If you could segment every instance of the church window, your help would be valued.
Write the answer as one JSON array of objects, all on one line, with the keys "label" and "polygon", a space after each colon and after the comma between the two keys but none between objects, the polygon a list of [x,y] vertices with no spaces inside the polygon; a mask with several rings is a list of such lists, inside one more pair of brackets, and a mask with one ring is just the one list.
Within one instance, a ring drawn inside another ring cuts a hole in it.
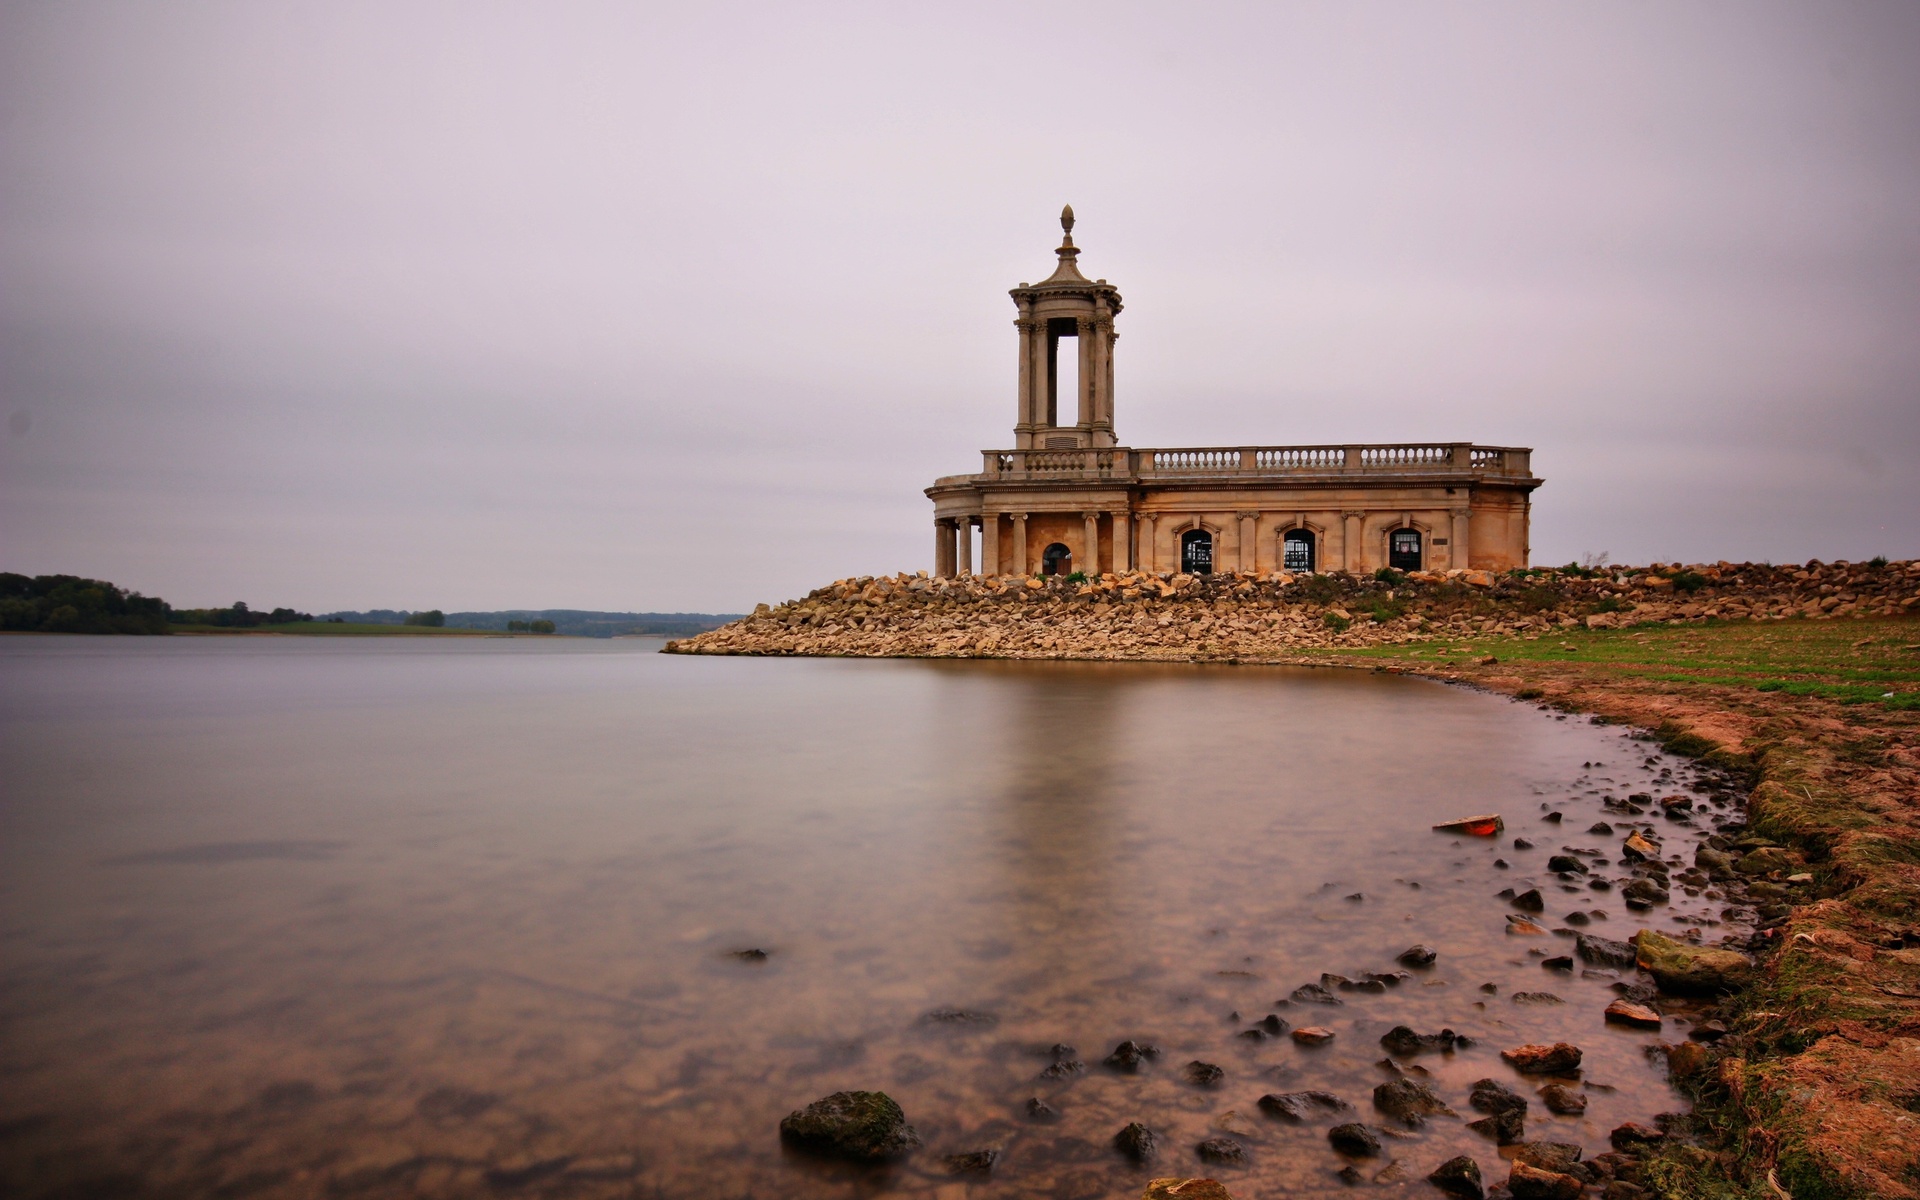
[{"label": "church window", "polygon": [[1296,529],[1285,532],[1283,543],[1283,566],[1285,570],[1297,572],[1312,572],[1315,568],[1315,547],[1312,532],[1302,529]]},{"label": "church window", "polygon": [[1211,574],[1213,567],[1213,541],[1210,533],[1197,529],[1187,531],[1181,535],[1181,567],[1183,572],[1189,574]]},{"label": "church window", "polygon": [[1402,529],[1391,532],[1389,566],[1397,570],[1418,570],[1422,568],[1421,535],[1418,530]]}]

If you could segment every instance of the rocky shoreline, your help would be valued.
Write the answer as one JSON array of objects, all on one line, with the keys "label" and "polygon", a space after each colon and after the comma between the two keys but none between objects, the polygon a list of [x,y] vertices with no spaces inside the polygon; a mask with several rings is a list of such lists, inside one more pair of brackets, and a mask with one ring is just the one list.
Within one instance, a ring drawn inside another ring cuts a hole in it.
[{"label": "rocky shoreline", "polygon": [[1650,622],[1810,619],[1911,613],[1920,602],[1920,562],[1798,565],[1658,564],[1646,568],[1540,569],[1498,575],[1477,571],[1346,574],[1103,575],[1094,579],[1019,576],[940,579],[921,574],[844,579],[777,606],[761,605],[749,616],[708,633],[667,643],[668,653],[884,657],[962,657],[1142,660],[1277,660],[1304,652],[1496,634],[1537,638],[1575,627],[1603,629]]},{"label": "rocky shoreline", "polygon": [[[931,579],[923,575],[848,579],[668,648],[669,653],[1364,664],[1341,650],[1404,646],[1392,670],[1456,679],[1556,708],[1643,728],[1669,750],[1699,759],[1731,781],[1730,822],[1701,844],[1691,864],[1668,864],[1647,886],[1730,889],[1755,913],[1752,939],[1715,964],[1673,958],[1674,938],[1635,937],[1632,964],[1653,977],[1655,995],[1623,995],[1617,1022],[1647,1021],[1705,970],[1729,991],[1694,1013],[1696,1036],[1665,1047],[1668,1072],[1697,1107],[1669,1128],[1624,1129],[1612,1177],[1514,1153],[1508,1194],[1710,1197],[1920,1197],[1920,936],[1920,721],[1909,710],[1690,677],[1626,677],[1586,662],[1502,662],[1487,641],[1551,639],[1558,631],[1666,624],[1747,628],[1766,621],[1881,618],[1865,627],[1916,641],[1906,618],[1920,615],[1920,562],[1777,565],[1724,563],[1481,574],[1103,576],[1097,579]],[[1226,1196],[1217,1182],[1156,1179],[1148,1195]],[[1435,1170],[1435,1185],[1464,1195],[1483,1185],[1456,1162]]]}]

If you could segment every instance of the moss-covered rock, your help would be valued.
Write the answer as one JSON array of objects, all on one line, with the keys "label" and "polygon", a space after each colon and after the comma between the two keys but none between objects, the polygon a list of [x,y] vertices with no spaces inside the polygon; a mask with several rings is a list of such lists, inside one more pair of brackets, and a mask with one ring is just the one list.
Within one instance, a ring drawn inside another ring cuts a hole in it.
[{"label": "moss-covered rock", "polygon": [[790,1145],[817,1154],[861,1162],[882,1162],[902,1157],[921,1144],[918,1134],[907,1122],[900,1106],[884,1092],[846,1091],[834,1093],[790,1114],[780,1123],[781,1138]]},{"label": "moss-covered rock", "polygon": [[1649,930],[1641,930],[1632,940],[1637,952],[1639,966],[1649,971],[1663,990],[1678,995],[1710,995],[1736,990],[1751,980],[1754,963],[1745,955],[1731,950],[1700,946],[1669,938]]}]

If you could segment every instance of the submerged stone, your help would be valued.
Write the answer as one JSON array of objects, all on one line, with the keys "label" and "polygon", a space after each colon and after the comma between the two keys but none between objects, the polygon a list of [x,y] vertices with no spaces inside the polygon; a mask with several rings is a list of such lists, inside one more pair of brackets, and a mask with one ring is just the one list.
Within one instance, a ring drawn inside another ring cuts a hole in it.
[{"label": "submerged stone", "polygon": [[1501,1057],[1518,1071],[1527,1074],[1557,1074],[1577,1070],[1582,1060],[1582,1051],[1572,1044],[1561,1042],[1552,1044],[1528,1044],[1501,1052]]},{"label": "submerged stone", "polygon": [[1141,1065],[1159,1056],[1160,1050],[1153,1045],[1127,1040],[1118,1044],[1110,1055],[1104,1061],[1105,1065],[1122,1071],[1133,1072],[1138,1070]]},{"label": "submerged stone", "polygon": [[1157,1155],[1157,1138],[1147,1126],[1138,1122],[1132,1122],[1123,1127],[1113,1138],[1113,1145],[1123,1156],[1138,1164],[1152,1161]]},{"label": "submerged stone", "polygon": [[1314,1090],[1280,1094],[1268,1094],[1261,1097],[1257,1103],[1263,1112],[1275,1118],[1300,1123],[1313,1115],[1348,1110],[1351,1106],[1332,1093]]},{"label": "submerged stone", "polygon": [[1377,1136],[1364,1125],[1355,1121],[1334,1126],[1328,1132],[1329,1141],[1336,1151],[1356,1157],[1370,1157],[1379,1155],[1381,1146]]},{"label": "submerged stone", "polygon": [[1452,1115],[1452,1110],[1447,1107],[1427,1084],[1403,1077],[1390,1080],[1377,1086],[1373,1092],[1374,1106],[1382,1112],[1399,1120],[1411,1129],[1423,1125],[1427,1116],[1438,1114]]},{"label": "submerged stone", "polygon": [[1201,1142],[1195,1147],[1196,1154],[1204,1161],[1218,1165],[1245,1165],[1248,1160],[1247,1150],[1239,1141],[1228,1137],[1214,1137]]},{"label": "submerged stone", "polygon": [[920,1144],[920,1137],[908,1123],[899,1105],[886,1093],[874,1091],[843,1091],[829,1095],[784,1118],[779,1125],[782,1139],[795,1147],[813,1153],[855,1161],[880,1162],[902,1157]]},{"label": "submerged stone", "polygon": [[1445,1161],[1426,1176],[1427,1180],[1443,1192],[1460,1200],[1483,1200],[1484,1190],[1481,1173],[1476,1161],[1468,1156],[1462,1155]]}]

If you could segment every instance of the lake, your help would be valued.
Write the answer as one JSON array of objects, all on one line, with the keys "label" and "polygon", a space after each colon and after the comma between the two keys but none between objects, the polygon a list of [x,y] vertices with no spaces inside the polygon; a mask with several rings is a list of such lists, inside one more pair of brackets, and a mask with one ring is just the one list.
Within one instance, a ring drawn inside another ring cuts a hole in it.
[{"label": "lake", "polygon": [[[1493,1182],[1506,1177],[1495,1145],[1465,1127],[1467,1086],[1488,1076],[1533,1093],[1497,1052],[1525,1042],[1573,1041],[1585,1049],[1583,1117],[1530,1112],[1529,1134],[1604,1151],[1613,1125],[1684,1106],[1646,1050],[1662,1036],[1602,1024],[1613,975],[1542,968],[1570,938],[1509,935],[1501,888],[1542,887],[1550,927],[1579,912],[1607,937],[1721,924],[1721,900],[1682,893],[1648,915],[1545,870],[1564,846],[1616,858],[1621,837],[1587,833],[1606,796],[1684,787],[1693,769],[1614,729],[1470,690],[1364,671],[1172,665],[668,657],[649,639],[7,638],[0,645],[0,1191],[16,1196],[1137,1196],[1148,1176],[1210,1173],[1244,1197],[1342,1194],[1324,1120],[1291,1125],[1261,1113],[1262,1094],[1324,1088],[1384,1130],[1385,1154],[1354,1165],[1382,1185],[1433,1195],[1421,1178],[1444,1158],[1470,1152]],[[779,1119],[837,1089],[885,1089],[926,1142],[905,1164],[875,1171],[822,1163],[782,1150]],[[1370,1108],[1370,1090],[1399,1069],[1420,1075],[1460,1114],[1404,1131]],[[1288,999],[1327,971],[1357,979],[1424,941],[1440,958],[1379,994],[1334,989],[1337,1006]],[[1395,1024],[1470,1035],[1472,1046],[1391,1062],[1378,1039]],[[1335,1033],[1325,1046],[1238,1036],[1268,1014]],[[1156,1131],[1159,1161],[1136,1167],[1110,1141],[1131,1120]],[[1507,819],[1499,840],[1439,835],[1433,823],[1489,811]],[[1157,1045],[1162,1054],[1132,1075],[1100,1062],[1124,1038]],[[1203,1163],[1193,1147],[1224,1136],[1244,1148],[1244,1166]],[[986,1178],[949,1175],[947,1155],[999,1150]],[[1701,827],[1661,824],[1668,852],[1689,860]],[[1188,1082],[1194,1060],[1222,1068],[1213,1087]],[[1565,1002],[1514,1003],[1513,992],[1550,992]],[[1085,1070],[1041,1074],[1058,1057]]]}]

